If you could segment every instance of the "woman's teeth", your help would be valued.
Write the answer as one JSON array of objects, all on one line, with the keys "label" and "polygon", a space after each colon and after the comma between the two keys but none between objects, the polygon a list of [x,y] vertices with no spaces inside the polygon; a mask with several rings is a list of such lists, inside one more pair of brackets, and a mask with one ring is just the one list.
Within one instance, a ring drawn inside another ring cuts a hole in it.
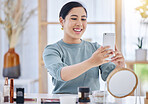
[{"label": "woman's teeth", "polygon": [[80,29],[74,29],[74,31],[80,32],[82,30]]}]

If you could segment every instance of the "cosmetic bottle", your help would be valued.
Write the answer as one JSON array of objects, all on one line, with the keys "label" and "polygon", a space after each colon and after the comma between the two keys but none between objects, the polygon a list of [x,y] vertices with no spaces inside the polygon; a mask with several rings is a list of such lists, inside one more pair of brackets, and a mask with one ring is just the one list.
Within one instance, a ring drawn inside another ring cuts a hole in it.
[{"label": "cosmetic bottle", "polygon": [[10,79],[10,103],[13,103],[14,91],[14,79]]},{"label": "cosmetic bottle", "polygon": [[8,84],[8,77],[5,78],[5,83],[3,89],[4,102],[9,102],[10,92],[10,88]]},{"label": "cosmetic bottle", "polygon": [[90,104],[89,91],[90,91],[89,87],[79,87],[78,89],[78,93],[79,99],[78,100],[78,104]]},{"label": "cosmetic bottle", "polygon": [[16,103],[24,104],[24,88],[16,88]]}]

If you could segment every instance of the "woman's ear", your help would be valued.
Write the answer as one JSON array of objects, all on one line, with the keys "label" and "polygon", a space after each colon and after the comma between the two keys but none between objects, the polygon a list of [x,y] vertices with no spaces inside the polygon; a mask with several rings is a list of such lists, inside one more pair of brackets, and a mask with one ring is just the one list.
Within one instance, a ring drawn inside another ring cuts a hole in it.
[{"label": "woman's ear", "polygon": [[64,19],[61,17],[60,16],[59,21],[60,23],[63,28],[64,23]]}]

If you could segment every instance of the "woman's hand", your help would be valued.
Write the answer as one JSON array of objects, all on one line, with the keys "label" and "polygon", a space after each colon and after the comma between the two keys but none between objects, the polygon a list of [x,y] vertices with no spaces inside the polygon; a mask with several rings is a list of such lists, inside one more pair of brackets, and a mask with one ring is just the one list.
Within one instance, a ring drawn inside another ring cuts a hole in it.
[{"label": "woman's hand", "polygon": [[105,63],[108,63],[110,61],[105,59],[108,58],[112,56],[114,52],[113,51],[112,49],[108,49],[111,47],[109,46],[102,47],[102,46],[96,50],[89,59],[88,59],[92,66],[93,67],[95,67],[101,65]]},{"label": "woman's hand", "polygon": [[115,46],[115,56],[111,58],[113,60],[111,62],[115,63],[115,64],[117,68],[120,67],[125,67],[125,60],[122,54],[117,48],[117,46]]}]

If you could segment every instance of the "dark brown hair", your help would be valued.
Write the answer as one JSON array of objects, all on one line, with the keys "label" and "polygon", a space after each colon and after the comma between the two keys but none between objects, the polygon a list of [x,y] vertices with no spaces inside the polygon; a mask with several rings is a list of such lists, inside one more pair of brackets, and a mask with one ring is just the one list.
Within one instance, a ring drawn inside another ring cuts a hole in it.
[{"label": "dark brown hair", "polygon": [[85,7],[80,3],[79,2],[71,1],[73,2],[69,2],[64,5],[61,9],[60,14],[59,12],[59,17],[62,17],[64,20],[65,18],[68,14],[70,10],[76,7],[83,7],[86,13],[87,16],[87,11]]}]

